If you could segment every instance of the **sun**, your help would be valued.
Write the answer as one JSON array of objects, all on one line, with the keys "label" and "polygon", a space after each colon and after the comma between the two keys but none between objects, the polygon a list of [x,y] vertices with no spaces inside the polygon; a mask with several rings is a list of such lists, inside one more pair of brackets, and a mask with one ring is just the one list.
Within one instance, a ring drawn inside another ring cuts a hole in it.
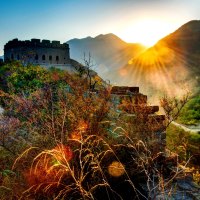
[{"label": "sun", "polygon": [[147,47],[153,46],[158,41],[162,38],[171,33],[174,29],[174,24],[169,22],[164,21],[157,19],[141,19],[143,20],[139,20],[133,23],[128,25],[128,27],[124,29],[121,35],[121,36],[125,41],[130,42],[137,43],[135,42],[140,43],[146,46]]}]

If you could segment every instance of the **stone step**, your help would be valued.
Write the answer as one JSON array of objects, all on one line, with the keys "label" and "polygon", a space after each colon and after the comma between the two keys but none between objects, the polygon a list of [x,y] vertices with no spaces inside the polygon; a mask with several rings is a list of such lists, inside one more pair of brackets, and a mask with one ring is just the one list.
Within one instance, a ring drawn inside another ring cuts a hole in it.
[{"label": "stone step", "polygon": [[132,93],[139,93],[139,87],[135,87],[121,86],[113,86],[111,90],[111,94],[116,94],[120,95]]},{"label": "stone step", "polygon": [[132,95],[132,104],[140,105],[143,104],[147,104],[147,95],[144,95],[140,93],[138,94],[136,94]]},{"label": "stone step", "polygon": [[152,114],[154,115],[148,115],[148,118],[149,122],[155,121],[159,123],[161,122],[161,123],[166,119],[165,115],[158,115]]},{"label": "stone step", "polygon": [[146,115],[153,114],[158,111],[159,111],[159,106],[152,106],[140,105],[124,104],[125,105],[121,104],[119,107],[123,110],[130,114],[139,113],[143,115]]},{"label": "stone step", "polygon": [[140,115],[136,114],[122,113],[119,117],[127,123],[138,124],[141,122],[141,124],[159,124],[164,125],[166,117],[165,116],[165,115],[150,114],[150,115],[144,117]]},{"label": "stone step", "polygon": [[154,131],[165,130],[165,117],[162,115],[154,115],[153,117],[150,115],[144,117],[140,115],[136,114],[125,114],[120,116],[120,118],[126,122],[132,124],[135,128],[136,126],[142,131],[147,131],[149,130],[150,132]]},{"label": "stone step", "polygon": [[165,130],[166,127],[165,122],[165,115],[149,114],[151,115],[148,115],[145,121],[146,127],[146,129],[150,131],[150,132],[159,133],[158,135]]},{"label": "stone step", "polygon": [[147,96],[140,93],[134,93],[132,94],[128,94],[130,95],[126,94],[125,95],[123,94],[112,94],[113,99],[118,99],[118,102],[121,103],[125,102],[127,103],[139,105],[147,104]]}]

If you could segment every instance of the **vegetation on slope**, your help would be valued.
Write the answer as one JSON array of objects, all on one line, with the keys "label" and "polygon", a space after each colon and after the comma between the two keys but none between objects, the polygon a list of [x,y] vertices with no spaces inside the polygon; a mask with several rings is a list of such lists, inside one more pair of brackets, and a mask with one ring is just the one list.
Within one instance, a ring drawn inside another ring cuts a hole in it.
[{"label": "vegetation on slope", "polygon": [[[156,154],[147,148],[146,141],[134,138],[134,128],[130,130],[117,126],[125,122],[119,121],[119,112],[115,107],[110,98],[109,87],[104,87],[101,81],[91,76],[90,71],[81,72],[77,74],[71,75],[64,71],[56,69],[47,70],[36,66],[24,66],[18,63],[8,63],[1,68],[1,82],[0,101],[5,110],[4,114],[0,120],[0,146],[1,150],[0,159],[0,198],[4,199],[8,198],[13,199],[90,199],[131,199],[147,199],[159,191],[164,191],[170,181],[176,174],[176,159],[172,158],[165,158],[162,152]],[[98,87],[98,92],[94,90]],[[116,120],[120,122],[115,124]]]},{"label": "vegetation on slope", "polygon": [[200,184],[200,165],[199,167],[200,159],[200,153],[199,155],[200,147],[200,135],[197,133],[193,133],[184,131],[184,130],[179,128],[172,124],[167,128],[167,138],[166,136],[168,150],[169,149],[171,152],[175,152],[179,157],[179,161],[181,165],[185,165],[184,169],[190,173],[193,174],[193,177],[196,182],[196,183]]},{"label": "vegetation on slope", "polygon": [[0,85],[0,89],[6,92],[11,93],[18,94],[16,93],[30,92],[34,91],[41,87],[50,80],[50,73],[45,69],[38,66],[24,66],[19,62],[12,62],[4,65],[0,67],[0,80],[1,84]]},{"label": "vegetation on slope", "polygon": [[187,125],[199,125],[200,123],[200,95],[198,95],[196,96],[189,100],[189,101],[185,106],[181,112],[179,118],[179,122]]}]

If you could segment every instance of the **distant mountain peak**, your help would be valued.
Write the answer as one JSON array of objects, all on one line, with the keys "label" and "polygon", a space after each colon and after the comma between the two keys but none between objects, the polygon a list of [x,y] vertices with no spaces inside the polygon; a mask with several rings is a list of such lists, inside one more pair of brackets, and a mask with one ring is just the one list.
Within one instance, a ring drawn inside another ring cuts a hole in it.
[{"label": "distant mountain peak", "polygon": [[72,58],[80,62],[83,62],[84,53],[87,57],[88,53],[90,53],[97,69],[96,69],[99,74],[103,76],[103,74],[108,76],[110,75],[106,74],[110,69],[115,70],[120,67],[125,65],[127,61],[134,57],[143,51],[144,51],[144,47],[139,44],[131,44],[127,43],[114,34],[112,33],[108,33],[106,34],[101,34],[94,37],[87,37],[80,39],[73,39],[68,41],[67,43],[69,44],[70,48],[70,52],[71,58]]},{"label": "distant mountain peak", "polygon": [[124,41],[116,35],[112,33],[107,33],[109,34],[101,34],[95,37],[94,39],[103,40],[115,40],[119,42],[119,41],[125,43],[127,42]]},{"label": "distant mountain peak", "polygon": [[90,36],[89,36],[84,39],[94,39]]},{"label": "distant mountain peak", "polygon": [[95,37],[96,38],[102,38],[109,37],[112,38],[110,37],[118,38],[119,38],[119,37],[112,33],[109,33],[105,34],[100,34]]},{"label": "distant mountain peak", "polygon": [[73,41],[98,41],[100,40],[105,41],[109,40],[110,42],[112,41],[116,42],[120,42],[124,44],[124,45],[127,43],[120,38],[114,34],[113,33],[110,33],[106,34],[100,34],[94,37],[89,36],[84,38],[79,39],[77,38],[72,39],[66,42],[69,43]]},{"label": "distant mountain peak", "polygon": [[67,41],[66,43],[68,43],[76,41],[76,42],[81,41],[90,40],[95,39],[89,36],[88,37],[82,38],[74,38]]},{"label": "distant mountain peak", "polygon": [[185,31],[192,30],[192,32],[200,32],[200,20],[192,20],[188,22],[183,25],[175,31],[175,33],[181,31]]},{"label": "distant mountain peak", "polygon": [[200,20],[192,20],[190,21],[189,21],[181,26],[180,29],[181,27],[190,26],[197,26],[195,25],[199,26],[200,22]]}]

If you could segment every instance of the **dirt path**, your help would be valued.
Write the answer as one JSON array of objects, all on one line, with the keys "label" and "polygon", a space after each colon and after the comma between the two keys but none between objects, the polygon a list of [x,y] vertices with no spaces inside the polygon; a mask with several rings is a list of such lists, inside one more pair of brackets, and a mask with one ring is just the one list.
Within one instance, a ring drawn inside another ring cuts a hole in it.
[{"label": "dirt path", "polygon": [[180,124],[176,122],[172,122],[172,124],[182,129],[187,132],[198,133],[200,133],[200,125],[194,126],[188,126]]}]

